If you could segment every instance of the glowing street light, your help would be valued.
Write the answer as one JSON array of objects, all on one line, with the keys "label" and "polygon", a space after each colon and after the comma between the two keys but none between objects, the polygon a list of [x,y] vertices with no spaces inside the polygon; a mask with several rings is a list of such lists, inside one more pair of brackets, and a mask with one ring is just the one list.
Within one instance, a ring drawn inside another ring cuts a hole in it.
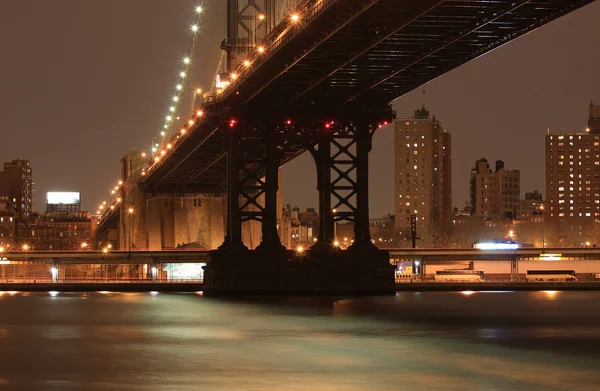
[{"label": "glowing street light", "polygon": [[298,253],[302,253],[304,250],[302,246],[298,246],[300,247],[297,247],[297,251]]},{"label": "glowing street light", "polygon": [[26,244],[25,243],[22,247],[23,251],[27,251],[29,250],[29,246]]},{"label": "glowing street light", "polygon": [[294,23],[295,22],[299,21],[299,15],[297,14],[293,14],[291,15],[291,19]]}]

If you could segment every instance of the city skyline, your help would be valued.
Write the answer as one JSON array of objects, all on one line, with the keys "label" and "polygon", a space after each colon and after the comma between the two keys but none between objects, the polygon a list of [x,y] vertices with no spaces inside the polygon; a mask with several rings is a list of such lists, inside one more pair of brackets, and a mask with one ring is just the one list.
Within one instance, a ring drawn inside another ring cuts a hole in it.
[{"label": "city skyline", "polygon": [[[0,127],[11,130],[10,142],[0,146],[0,155],[5,160],[21,157],[29,159],[35,171],[35,209],[42,209],[44,193],[51,190],[72,189],[82,191],[83,209],[92,210],[103,199],[119,176],[119,159],[132,147],[148,150],[153,136],[160,125],[175,77],[177,61],[185,51],[189,36],[185,23],[190,20],[191,1],[168,2],[109,4],[100,8],[72,0],[53,5],[28,3],[10,4],[5,15],[13,16],[0,24],[1,42],[9,60],[0,64],[0,83],[7,92],[0,99],[3,110]],[[424,104],[453,134],[453,204],[461,209],[468,197],[468,180],[472,162],[482,156],[510,161],[511,168],[522,169],[522,192],[544,189],[544,158],[543,138],[546,130],[578,131],[585,127],[587,106],[590,100],[600,101],[600,80],[594,77],[600,54],[588,49],[599,46],[598,26],[594,22],[600,15],[600,4],[594,3],[462,67],[398,99],[394,105],[400,118],[408,116]],[[388,127],[376,132],[371,159],[371,215],[375,217],[393,211],[393,131]],[[314,165],[308,154],[284,167],[284,201],[304,208],[317,205]],[[207,85],[214,72],[223,23],[208,20],[208,26],[199,44],[203,55],[200,72],[211,77],[199,84]],[[109,32],[101,28],[107,20],[112,24]],[[23,37],[19,44],[10,39],[16,35]],[[515,134],[522,136],[519,145],[513,142]],[[523,170],[529,160],[531,170]]]}]

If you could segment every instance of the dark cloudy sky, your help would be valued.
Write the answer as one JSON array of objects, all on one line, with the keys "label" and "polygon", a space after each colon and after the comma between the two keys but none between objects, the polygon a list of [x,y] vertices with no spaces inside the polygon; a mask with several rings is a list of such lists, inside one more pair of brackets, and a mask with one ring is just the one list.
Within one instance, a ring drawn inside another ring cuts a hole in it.
[{"label": "dark cloudy sky", "polygon": [[[37,209],[43,209],[45,191],[53,190],[82,191],[83,207],[93,210],[119,178],[119,160],[130,148],[149,149],[152,139],[160,130],[180,68],[180,60],[187,53],[196,2],[189,0],[0,0],[0,160],[7,161],[18,157],[30,159],[33,167]],[[543,136],[546,129],[571,131],[585,129],[589,100],[600,100],[600,2],[596,2],[441,77],[425,86],[396,100],[399,119],[410,115],[424,103],[453,134],[453,202],[461,208],[467,200],[470,169],[476,159],[484,156],[491,160],[503,159],[508,168],[521,169],[521,191],[544,190],[544,151]],[[371,215],[378,216],[393,211],[393,135],[390,127],[376,133],[371,161]],[[225,0],[210,0],[209,4],[222,4],[216,8],[208,8],[197,48],[195,76],[198,85],[207,85],[214,75],[219,56],[218,44],[223,37],[224,24],[221,16]],[[284,201],[302,207],[317,206],[314,166],[309,156],[303,156],[284,168]]]}]

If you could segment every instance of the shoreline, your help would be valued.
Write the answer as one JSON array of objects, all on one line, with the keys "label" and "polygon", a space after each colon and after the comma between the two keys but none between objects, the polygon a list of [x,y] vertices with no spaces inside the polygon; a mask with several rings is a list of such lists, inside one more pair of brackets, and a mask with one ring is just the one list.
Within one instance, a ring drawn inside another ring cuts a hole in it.
[{"label": "shoreline", "polygon": [[[105,283],[99,282],[97,283],[0,283],[0,294],[4,292],[50,292],[54,291],[61,292],[94,292],[98,291],[121,292],[170,292],[191,293],[203,291],[203,283]],[[549,290],[564,291],[600,291],[600,281],[592,282],[538,282],[534,283],[518,282],[483,283],[431,283],[426,282],[396,283],[395,292],[452,292],[475,291],[545,291]],[[333,292],[310,293],[292,292],[287,293],[281,292],[266,295],[326,295],[337,294]],[[259,292],[247,293],[253,295]]]}]

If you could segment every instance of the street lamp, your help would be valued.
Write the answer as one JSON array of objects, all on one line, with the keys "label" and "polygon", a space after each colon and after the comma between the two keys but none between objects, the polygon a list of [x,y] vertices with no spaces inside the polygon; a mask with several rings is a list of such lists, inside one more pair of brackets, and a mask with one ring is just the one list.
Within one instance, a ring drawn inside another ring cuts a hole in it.
[{"label": "street lamp", "polygon": [[87,247],[89,245],[85,242],[82,242],[84,243],[81,243],[81,247],[84,251]]},{"label": "street lamp", "polygon": [[23,251],[28,251],[29,247],[27,244],[24,244],[22,247]]},{"label": "street lamp", "polygon": [[540,205],[540,209],[542,212],[542,246],[544,250],[545,248],[545,220],[544,205]]},{"label": "street lamp", "polygon": [[332,213],[334,216],[333,220],[334,226],[334,240],[337,241],[337,224],[335,219],[335,215],[337,211],[338,210],[334,208],[333,210],[332,208]]},{"label": "street lamp", "polygon": [[128,210],[129,216],[129,251],[131,251],[132,243],[132,228],[133,226],[132,221],[134,209],[133,208],[129,208]]}]

